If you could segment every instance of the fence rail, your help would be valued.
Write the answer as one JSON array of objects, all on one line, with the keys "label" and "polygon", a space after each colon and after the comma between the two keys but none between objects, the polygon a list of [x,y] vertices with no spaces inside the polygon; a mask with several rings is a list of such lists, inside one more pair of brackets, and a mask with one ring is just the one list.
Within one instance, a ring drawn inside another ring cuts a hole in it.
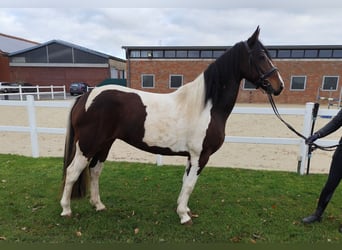
[{"label": "fence rail", "polygon": [[[36,122],[36,114],[35,107],[59,107],[63,108],[72,106],[73,101],[35,101],[33,95],[28,95],[26,101],[0,101],[0,106],[26,106],[29,119],[29,127],[21,126],[0,126],[0,132],[21,132],[30,133],[31,141],[32,157],[39,157],[38,133],[57,134],[66,134],[66,128],[55,128],[37,127]],[[234,143],[268,144],[299,145],[300,150],[298,158],[300,162],[300,167],[298,172],[303,175],[305,173],[308,156],[308,148],[303,139],[299,138],[288,138],[266,137],[252,137],[230,136],[225,136],[225,142]],[[311,130],[311,126],[313,121],[312,114],[314,103],[307,103],[304,109],[302,108],[279,108],[279,113],[282,115],[298,115],[303,116],[303,127],[301,132],[305,137],[309,136]],[[273,110],[270,108],[235,107],[232,112],[234,114],[253,114],[274,115]],[[318,113],[319,116],[335,116],[338,111],[337,109],[320,109]],[[337,140],[319,140],[319,144],[324,146],[336,144]],[[158,165],[162,165],[162,157],[158,154],[156,160]]]},{"label": "fence rail", "polygon": [[24,96],[32,95],[36,96],[37,100],[40,100],[42,95],[50,95],[51,99],[55,99],[56,95],[62,95],[64,100],[65,98],[66,100],[66,89],[65,85],[59,86],[52,85],[48,86],[41,86],[37,85],[33,86],[25,86],[20,85],[16,86],[1,86],[0,89],[0,96],[2,96],[5,100],[9,100],[9,96],[19,96],[19,98],[22,102],[24,100]]}]

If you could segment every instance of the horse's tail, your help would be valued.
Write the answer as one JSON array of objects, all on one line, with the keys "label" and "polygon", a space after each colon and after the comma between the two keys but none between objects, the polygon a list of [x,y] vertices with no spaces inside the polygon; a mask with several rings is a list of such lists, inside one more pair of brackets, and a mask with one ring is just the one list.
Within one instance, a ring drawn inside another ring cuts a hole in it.
[{"label": "horse's tail", "polygon": [[[74,140],[75,135],[71,120],[72,112],[73,108],[78,104],[79,98],[76,98],[75,102],[73,106],[70,111],[67,126],[64,154],[63,179],[62,189],[64,189],[66,177],[67,169],[73,160],[75,156],[76,149],[75,138]],[[71,196],[72,199],[81,198],[85,197],[87,193],[89,181],[89,169],[87,166],[82,172],[76,182],[74,183]]]}]

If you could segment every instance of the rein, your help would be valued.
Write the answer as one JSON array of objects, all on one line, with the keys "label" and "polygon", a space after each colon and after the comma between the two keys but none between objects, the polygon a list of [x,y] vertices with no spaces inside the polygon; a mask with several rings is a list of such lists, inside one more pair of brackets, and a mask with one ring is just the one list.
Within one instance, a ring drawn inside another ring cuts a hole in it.
[{"label": "rein", "polygon": [[[304,135],[299,132],[290,124],[283,119],[280,114],[277,108],[273,98],[271,94],[267,94],[270,104],[275,114],[280,121],[285,125],[294,133],[298,136],[306,141],[307,139]],[[312,147],[311,151],[318,149],[325,151],[332,151],[337,147],[342,145],[340,144],[338,144],[329,146],[325,146],[317,145],[316,143],[312,143],[311,145]]]}]

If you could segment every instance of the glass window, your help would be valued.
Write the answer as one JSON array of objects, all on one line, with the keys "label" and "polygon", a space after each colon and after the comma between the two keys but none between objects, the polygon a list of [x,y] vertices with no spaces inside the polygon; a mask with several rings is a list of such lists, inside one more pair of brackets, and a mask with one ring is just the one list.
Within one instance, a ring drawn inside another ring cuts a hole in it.
[{"label": "glass window", "polygon": [[61,44],[54,43],[49,45],[48,46],[48,59],[50,63],[73,63],[72,50],[72,48]]},{"label": "glass window", "polygon": [[164,54],[166,58],[174,58],[176,55],[176,51],[174,50],[166,50]]},{"label": "glass window", "polygon": [[24,53],[16,56],[19,57],[25,57],[25,59],[24,59],[26,63],[47,63],[47,53],[46,46],[43,47],[39,48],[38,48]]},{"label": "glass window", "polygon": [[101,64],[106,63],[108,62],[106,58],[101,57],[78,49],[74,49],[74,63],[84,63]]},{"label": "glass window", "polygon": [[246,90],[255,90],[256,88],[256,86],[251,82],[246,79],[244,79],[243,89]]},{"label": "glass window", "polygon": [[292,75],[291,80],[290,90],[305,90],[306,82],[306,76],[293,76]]},{"label": "glass window", "polygon": [[342,56],[342,50],[335,49],[337,50],[333,50],[333,57],[341,58]]},{"label": "glass window", "polygon": [[320,50],[319,53],[319,57],[322,58],[330,58],[332,55],[332,50],[328,49],[323,49],[325,50]]},{"label": "glass window", "polygon": [[142,80],[142,87],[145,88],[154,88],[154,75],[147,74],[143,74],[141,78]]},{"label": "glass window", "polygon": [[189,50],[188,53],[188,57],[191,58],[199,58],[199,53],[200,55],[199,50]]},{"label": "glass window", "polygon": [[140,52],[140,56],[143,58],[151,58],[152,56],[152,51],[148,50],[143,50]]},{"label": "glass window", "polygon": [[309,50],[305,50],[304,55],[304,57],[309,58],[313,58],[317,57],[318,53],[318,50],[317,50],[307,49]]},{"label": "glass window", "polygon": [[205,50],[201,51],[201,57],[204,58],[212,58],[213,56],[213,51],[211,50]]},{"label": "glass window", "polygon": [[278,57],[281,58],[289,58],[291,53],[291,50],[279,50],[278,53]]},{"label": "glass window", "polygon": [[187,51],[185,50],[177,50],[176,53],[176,57],[179,58],[186,58],[187,56]]},{"label": "glass window", "polygon": [[156,58],[162,58],[163,56],[163,50],[154,50],[153,53],[153,57]]},{"label": "glass window", "polygon": [[323,79],[322,89],[325,90],[337,90],[338,85],[338,81],[339,77],[337,76],[324,76]]},{"label": "glass window", "polygon": [[140,56],[140,51],[138,50],[134,50],[130,51],[130,57],[133,58],[139,58]]},{"label": "glass window", "polygon": [[304,50],[292,50],[291,57],[294,58],[302,58],[304,55]]},{"label": "glass window", "polygon": [[183,75],[170,75],[170,82],[169,84],[170,88],[178,88],[182,86],[183,84]]},{"label": "glass window", "polygon": [[213,57],[216,58],[217,58],[224,54],[225,51],[223,50],[214,50],[213,53]]},{"label": "glass window", "polygon": [[268,50],[269,55],[270,53],[271,58],[276,58],[277,57],[277,53],[276,52],[278,51],[274,50]]}]

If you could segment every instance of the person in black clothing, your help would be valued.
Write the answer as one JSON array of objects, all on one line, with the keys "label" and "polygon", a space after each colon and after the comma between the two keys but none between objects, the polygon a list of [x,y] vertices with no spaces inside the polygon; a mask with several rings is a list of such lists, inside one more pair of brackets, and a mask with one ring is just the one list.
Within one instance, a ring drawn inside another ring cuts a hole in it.
[{"label": "person in black clothing", "polygon": [[[327,181],[320,194],[319,200],[315,212],[309,216],[302,219],[302,223],[308,224],[316,222],[320,222],[322,220],[322,216],[328,204],[332,197],[335,190],[339,184],[342,178],[342,145],[337,147],[333,155],[330,167],[330,169]],[[306,140],[306,144],[312,144],[316,140],[320,138],[324,137],[334,132],[342,126],[342,110],[340,110],[336,116],[328,123],[323,127],[316,132]],[[339,230],[342,234],[342,223]],[[342,142],[342,136],[339,143],[340,145]]]}]

